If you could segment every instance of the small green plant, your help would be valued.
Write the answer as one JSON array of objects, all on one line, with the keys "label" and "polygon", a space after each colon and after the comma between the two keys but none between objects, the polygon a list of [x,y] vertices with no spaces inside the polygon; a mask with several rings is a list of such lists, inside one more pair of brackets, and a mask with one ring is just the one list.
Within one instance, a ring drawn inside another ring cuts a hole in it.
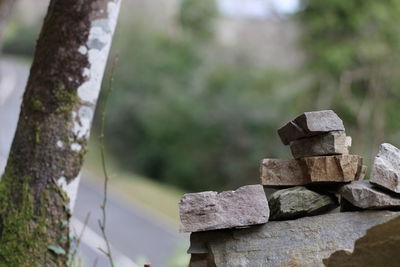
[{"label": "small green plant", "polygon": [[100,142],[100,149],[102,168],[104,176],[104,181],[103,202],[101,206],[102,216],[101,220],[98,221],[99,226],[104,240],[106,244],[106,250],[99,248],[107,257],[109,261],[111,267],[115,267],[114,259],[113,258],[111,246],[110,242],[106,233],[107,213],[106,209],[107,205],[108,197],[108,193],[109,177],[106,162],[105,156],[104,133],[105,127],[106,109],[109,97],[112,91],[113,85],[114,73],[117,61],[117,56],[114,60],[111,70],[111,72],[108,87],[105,93],[105,97],[102,110],[101,119],[100,134],[99,138]]}]

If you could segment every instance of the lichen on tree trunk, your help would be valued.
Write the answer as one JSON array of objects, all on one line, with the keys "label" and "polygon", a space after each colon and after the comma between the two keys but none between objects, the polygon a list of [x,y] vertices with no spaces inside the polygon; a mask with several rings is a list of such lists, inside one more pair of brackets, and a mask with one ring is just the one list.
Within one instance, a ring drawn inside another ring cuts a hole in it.
[{"label": "lichen on tree trunk", "polygon": [[24,96],[17,128],[4,175],[0,184],[0,263],[6,266],[66,266],[70,244],[68,223],[70,215],[70,202],[74,202],[79,176],[87,146],[91,124],[118,14],[121,0],[52,0],[38,41],[34,59]]}]

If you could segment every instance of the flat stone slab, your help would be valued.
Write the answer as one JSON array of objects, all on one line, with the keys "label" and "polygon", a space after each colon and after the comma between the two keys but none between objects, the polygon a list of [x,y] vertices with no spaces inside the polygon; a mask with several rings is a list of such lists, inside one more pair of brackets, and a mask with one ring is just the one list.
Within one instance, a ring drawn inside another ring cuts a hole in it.
[{"label": "flat stone slab", "polygon": [[400,209],[400,195],[399,195],[382,190],[368,182],[369,181],[363,180],[365,181],[356,181],[345,185],[340,188],[339,194],[353,205],[360,208],[365,209],[382,209],[387,208]]},{"label": "flat stone slab", "polygon": [[338,207],[338,201],[335,196],[321,194],[308,189],[302,186],[298,186],[290,188],[279,190],[273,193],[268,199],[270,210],[270,220],[281,220],[294,219],[307,216],[312,216],[322,214]]},{"label": "flat stone slab", "polygon": [[365,235],[366,231],[373,226],[386,222],[400,215],[400,212],[380,211],[365,211],[361,212],[352,212],[329,214],[286,221],[275,221],[259,226],[243,229],[195,233],[191,234],[191,245],[188,252],[198,259],[193,259],[190,266],[216,266],[220,267],[241,266],[269,266],[273,267],[284,266],[308,266],[315,267],[324,266],[322,260],[338,250],[353,249],[355,240]]},{"label": "flat stone slab", "polygon": [[219,193],[212,191],[185,194],[180,201],[181,232],[194,232],[219,229],[242,227],[266,223],[269,217],[269,208],[266,196],[262,185],[250,185],[238,188],[236,191],[227,191]]},{"label": "flat stone slab", "polygon": [[285,159],[264,159],[261,164],[260,170],[261,174],[260,179],[260,184],[267,186],[291,186],[304,185],[312,183],[323,183],[348,182],[359,179],[361,177],[363,168],[362,165],[362,157],[355,155],[339,155],[335,156],[313,157],[294,159],[289,160]]},{"label": "flat stone slab", "polygon": [[347,136],[344,132],[330,132],[330,133],[297,140],[290,142],[290,147],[292,154],[294,158],[298,158],[318,156],[333,155],[345,155],[349,154],[349,148],[352,142],[351,137]]},{"label": "flat stone slab", "polygon": [[327,267],[357,267],[361,266],[376,267],[394,267],[399,266],[400,258],[400,216],[385,223],[373,227],[367,230],[367,234],[356,241],[354,251],[348,250],[341,250],[334,253],[327,259],[322,260]]},{"label": "flat stone slab", "polygon": [[345,131],[344,127],[343,122],[335,112],[331,110],[325,110],[321,111],[305,112],[278,130],[278,134],[282,140],[283,144],[288,145],[292,141],[307,137],[321,134],[333,131]]},{"label": "flat stone slab", "polygon": [[400,193],[400,150],[394,146],[387,143],[385,143],[380,146],[378,154],[375,158],[374,163],[372,168],[370,182],[383,187],[397,193]]}]

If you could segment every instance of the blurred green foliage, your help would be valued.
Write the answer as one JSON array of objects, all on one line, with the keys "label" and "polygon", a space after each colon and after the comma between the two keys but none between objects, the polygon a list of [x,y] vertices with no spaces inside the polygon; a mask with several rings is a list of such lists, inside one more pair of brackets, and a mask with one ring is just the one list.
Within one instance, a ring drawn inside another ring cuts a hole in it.
[{"label": "blurred green foliage", "polygon": [[[183,0],[175,21],[177,25],[169,25],[162,29],[154,27],[135,17],[122,20],[115,38],[113,51],[117,52],[120,58],[114,77],[115,82],[108,109],[106,130],[108,149],[122,167],[153,179],[178,186],[190,191],[232,189],[242,185],[258,183],[258,162],[265,157],[290,157],[288,148],[282,145],[276,134],[276,129],[301,112],[322,109],[334,109],[344,120],[348,134],[353,136],[352,152],[364,156],[367,165],[371,165],[372,156],[380,143],[385,141],[400,145],[400,124],[398,108],[400,97],[400,79],[396,72],[400,55],[400,0],[375,1],[369,0],[337,0],[331,1],[301,0],[301,9],[289,19],[300,26],[301,46],[305,55],[305,64],[297,70],[276,70],[254,64],[244,56],[231,55],[226,50],[222,56],[221,49],[213,39],[217,13],[215,0]],[[30,54],[35,38],[30,35],[37,34],[32,25],[14,27],[5,46],[5,51]],[[233,65],[227,57],[237,59]]]},{"label": "blurred green foliage", "polygon": [[179,15],[179,22],[185,31],[189,32],[194,38],[199,39],[210,39],[214,32],[214,22],[218,14],[218,9],[215,0],[204,0],[200,1],[196,0],[182,0]]},{"label": "blurred green foliage", "polygon": [[2,48],[2,52],[6,54],[11,54],[20,55],[28,57],[33,57],[35,47],[35,43],[40,31],[40,24],[27,24],[23,23],[17,19],[14,19],[8,26],[6,34],[6,38]]},{"label": "blurred green foliage", "polygon": [[[120,60],[115,75],[115,90],[111,96],[106,130],[109,148],[118,158],[122,165],[143,175],[190,190],[198,190],[230,188],[249,183],[256,183],[258,179],[258,161],[268,154],[275,154],[273,149],[267,152],[267,145],[272,140],[277,143],[275,135],[276,123],[275,119],[280,109],[279,103],[271,95],[280,93],[274,89],[281,79],[278,73],[225,65],[213,58],[206,57],[203,45],[199,46],[196,40],[185,35],[169,36],[163,33],[132,26],[128,37],[123,35],[115,40]],[[280,151],[278,146],[275,151]]]},{"label": "blurred green foliage", "polygon": [[340,0],[325,2],[314,0],[302,0],[302,8],[294,17],[301,27],[302,44],[306,57],[305,66],[294,73],[255,67],[248,63],[229,65],[219,58],[212,39],[208,38],[213,19],[205,6],[209,1],[188,0],[183,2],[180,17],[183,32],[177,36],[133,26],[129,28],[132,35],[116,41],[123,60],[115,77],[117,90],[114,95],[113,110],[110,114],[109,125],[110,146],[120,160],[121,164],[149,177],[194,191],[210,189],[231,189],[244,184],[257,183],[259,161],[264,157],[279,157],[288,156],[288,149],[283,147],[276,135],[276,129],[293,116],[304,111],[323,109],[334,109],[344,120],[349,133],[354,136],[353,152],[365,156],[368,165],[379,143],[385,141],[398,142],[399,125],[397,112],[399,79],[395,74],[399,53],[398,36],[399,0],[381,2]]},{"label": "blurred green foliage", "polygon": [[310,94],[315,96],[314,101],[320,102],[320,107],[331,106],[344,118],[355,137],[355,148],[369,159],[376,149],[378,144],[387,141],[399,144],[399,133],[400,129],[398,107],[400,99],[400,78],[395,71],[399,68],[400,50],[400,29],[398,25],[400,21],[400,0],[381,1],[361,0],[350,1],[342,0],[329,1],[307,0],[301,0],[302,7],[297,16],[298,21],[302,27],[302,44],[308,57],[308,62],[304,69],[307,75],[311,76]]}]

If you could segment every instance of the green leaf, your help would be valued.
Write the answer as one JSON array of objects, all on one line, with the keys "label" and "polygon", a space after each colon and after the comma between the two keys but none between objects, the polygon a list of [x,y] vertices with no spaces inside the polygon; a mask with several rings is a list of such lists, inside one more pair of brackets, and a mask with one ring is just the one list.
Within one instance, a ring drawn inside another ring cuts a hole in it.
[{"label": "green leaf", "polygon": [[68,226],[69,222],[66,220],[61,220],[60,223],[60,227],[63,229]]},{"label": "green leaf", "polygon": [[69,234],[69,239],[71,240],[75,240],[76,238],[76,236],[74,232],[72,231],[70,231]]},{"label": "green leaf", "polygon": [[61,244],[65,244],[68,240],[68,236],[66,235],[62,235],[62,236],[59,241]]},{"label": "green leaf", "polygon": [[70,210],[70,206],[69,203],[65,203],[67,204],[64,204],[64,210],[68,212],[70,212],[71,208]]},{"label": "green leaf", "polygon": [[58,255],[64,255],[66,254],[65,250],[61,247],[57,245],[49,245],[47,248],[51,251]]}]

